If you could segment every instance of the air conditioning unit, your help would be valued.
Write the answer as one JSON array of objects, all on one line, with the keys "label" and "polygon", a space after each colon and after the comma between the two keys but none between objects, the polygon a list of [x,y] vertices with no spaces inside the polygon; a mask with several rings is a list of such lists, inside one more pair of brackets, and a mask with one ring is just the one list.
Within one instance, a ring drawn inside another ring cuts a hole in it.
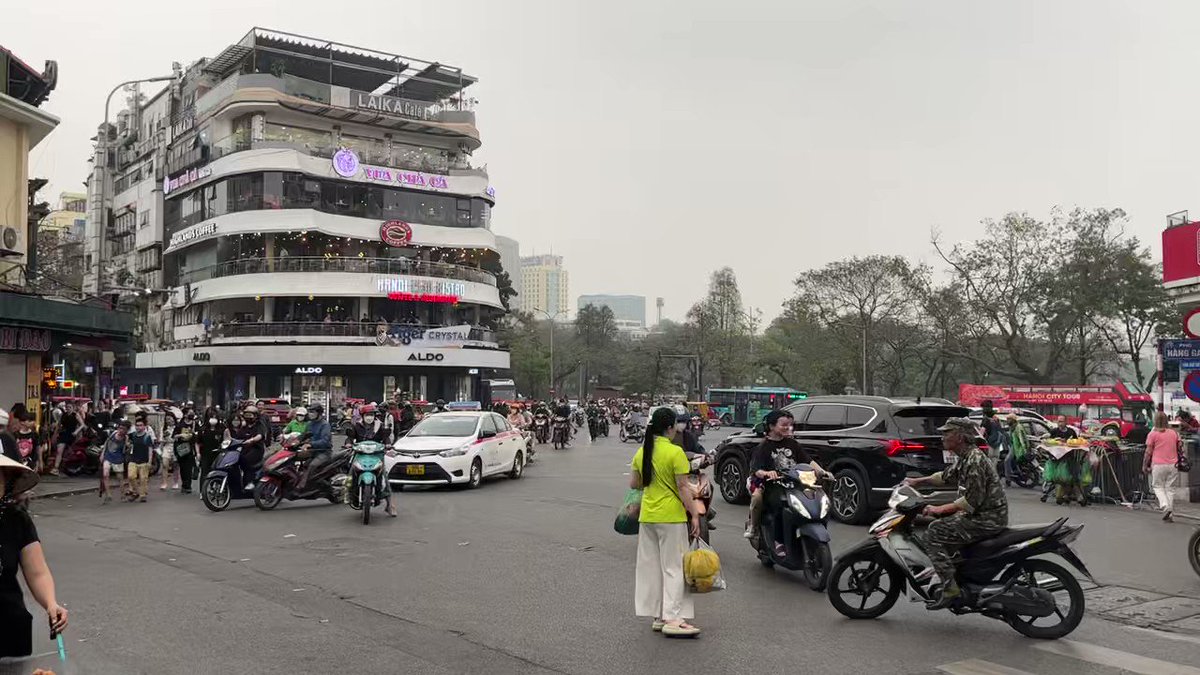
[{"label": "air conditioning unit", "polygon": [[0,229],[0,258],[7,257],[19,257],[25,254],[17,249],[19,242],[19,232],[15,227],[9,226],[2,226]]}]

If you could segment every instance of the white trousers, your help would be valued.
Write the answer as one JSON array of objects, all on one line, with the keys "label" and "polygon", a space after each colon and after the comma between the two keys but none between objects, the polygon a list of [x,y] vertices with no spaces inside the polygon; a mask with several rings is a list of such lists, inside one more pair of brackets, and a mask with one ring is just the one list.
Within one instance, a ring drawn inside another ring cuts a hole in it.
[{"label": "white trousers", "polygon": [[1173,511],[1174,499],[1174,488],[1179,472],[1173,464],[1153,464],[1151,470],[1151,485],[1158,501],[1164,511]]},{"label": "white trousers", "polygon": [[686,590],[683,568],[683,558],[688,549],[688,532],[686,523],[641,523],[639,528],[635,585],[635,607],[637,616],[663,619],[667,622],[694,618],[694,605],[692,597]]}]

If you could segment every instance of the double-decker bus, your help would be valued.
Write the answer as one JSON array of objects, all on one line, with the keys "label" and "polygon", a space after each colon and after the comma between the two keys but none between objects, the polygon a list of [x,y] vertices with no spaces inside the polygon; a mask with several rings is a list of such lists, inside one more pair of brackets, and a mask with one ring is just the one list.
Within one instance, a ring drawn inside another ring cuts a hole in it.
[{"label": "double-decker bus", "polygon": [[708,388],[705,398],[710,408],[725,426],[738,425],[752,426],[758,423],[767,412],[784,407],[795,401],[807,398],[807,393],[790,388],[774,387],[750,387],[748,388]]},{"label": "double-decker bus", "polygon": [[[1022,408],[1031,409],[1049,418],[1065,416],[1070,424],[1089,430],[1095,429],[1104,435],[1125,437],[1139,419],[1147,425],[1153,417],[1154,405],[1150,394],[1135,383],[1119,382],[1105,385],[1033,385],[1019,384],[992,385],[960,384],[959,403],[966,406],[979,407],[984,400],[991,400],[996,408]],[[1086,418],[1080,416],[1079,406],[1087,404]]]}]

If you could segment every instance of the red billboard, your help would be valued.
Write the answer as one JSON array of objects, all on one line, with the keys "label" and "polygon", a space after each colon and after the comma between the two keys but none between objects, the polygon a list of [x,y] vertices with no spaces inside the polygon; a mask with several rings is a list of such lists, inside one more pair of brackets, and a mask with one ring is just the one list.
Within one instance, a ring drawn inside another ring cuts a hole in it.
[{"label": "red billboard", "polygon": [[1184,225],[1169,228],[1162,233],[1163,266],[1163,283],[1192,279],[1200,280],[1200,222],[1191,222]]}]

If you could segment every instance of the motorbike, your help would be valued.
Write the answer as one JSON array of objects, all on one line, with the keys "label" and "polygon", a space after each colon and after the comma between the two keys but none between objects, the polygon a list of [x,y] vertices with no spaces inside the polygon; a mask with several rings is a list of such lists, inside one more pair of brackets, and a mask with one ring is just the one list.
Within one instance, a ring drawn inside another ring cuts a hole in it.
[{"label": "motorbike", "polygon": [[[1036,488],[1042,483],[1042,467],[1035,452],[1027,451],[1024,457],[1017,461],[1012,480],[1017,486],[1024,488]],[[1011,447],[1002,450],[996,464],[997,473],[1002,478],[1006,476],[1004,464]]]},{"label": "motorbike", "polygon": [[645,427],[631,417],[627,417],[622,423],[619,432],[620,441],[623,443],[628,440],[632,440],[636,442],[640,442],[644,439]]},{"label": "motorbike", "polygon": [[569,419],[565,417],[555,416],[552,423],[553,428],[552,439],[553,445],[555,449],[559,449],[566,448],[569,441],[571,432]]},{"label": "motorbike", "polygon": [[1200,575],[1200,528],[1196,528],[1189,540],[1188,549],[1189,560],[1193,569],[1197,575]]},{"label": "motorbike", "polygon": [[818,481],[814,468],[808,464],[798,464],[785,475],[764,482],[762,496],[763,502],[759,530],[751,541],[763,566],[769,568],[779,565],[787,569],[800,572],[808,586],[815,591],[824,590],[833,564],[827,520],[831,502]]},{"label": "motorbike", "polygon": [[706,427],[699,415],[692,415],[689,421],[689,425],[692,432],[697,438],[703,436]]},{"label": "motorbike", "polygon": [[274,509],[284,498],[290,501],[324,498],[336,505],[344,500],[350,453],[344,450],[335,451],[318,470],[310,475],[303,491],[297,487],[305,472],[305,467],[311,456],[308,451],[301,451],[294,445],[279,450],[264,461],[261,476],[254,486],[253,495],[257,507],[264,511]]},{"label": "motorbike", "polygon": [[711,417],[706,420],[705,424],[708,429],[718,430],[722,428],[722,423],[719,417]]},{"label": "motorbike", "polygon": [[360,441],[352,445],[352,453],[349,463],[349,472],[345,491],[346,501],[350,507],[362,511],[362,524],[369,525],[371,516],[371,509],[384,501],[381,488],[386,480],[383,457],[387,449],[383,444],[372,441]]},{"label": "motorbike", "polygon": [[582,429],[587,423],[587,419],[584,412],[581,408],[577,408],[571,412],[570,420],[575,429]]},{"label": "motorbike", "polygon": [[706,543],[710,543],[710,530],[716,513],[712,506],[712,500],[714,493],[712,482],[703,470],[713,464],[714,455],[706,452],[685,453],[688,459],[690,468],[687,480],[691,486],[694,505],[693,510],[701,516],[699,520],[699,538]]},{"label": "motorbike", "polygon": [[95,427],[86,429],[71,445],[64,449],[60,465],[60,470],[64,475],[74,477],[84,474],[93,475],[99,472],[103,447],[111,431],[111,427]]},{"label": "motorbike", "polygon": [[602,412],[598,411],[588,414],[588,424],[590,437],[594,439],[603,436],[607,437],[609,432],[609,426],[607,418]]},{"label": "motorbike", "polygon": [[253,491],[245,488],[248,481],[253,479],[253,476],[243,476],[241,458],[244,440],[225,440],[208,474],[202,477],[200,488],[202,502],[210,511],[219,512],[227,508],[232,500],[253,499]]},{"label": "motorbike", "polygon": [[542,413],[538,413],[534,415],[534,435],[538,444],[546,444],[549,440],[549,421],[546,415]]},{"label": "motorbike", "polygon": [[[1085,612],[1085,595],[1074,574],[1056,562],[1036,557],[1055,553],[1094,583],[1094,577],[1071,548],[1084,526],[1068,524],[1066,516],[1051,523],[1008,528],[993,537],[974,543],[962,551],[964,559],[955,573],[963,594],[949,609],[953,614],[978,614],[1005,622],[1024,636],[1040,639],[1059,639],[1071,633],[1079,624]],[[939,584],[929,559],[919,545],[915,530],[925,519],[920,515],[928,501],[911,486],[897,485],[888,501],[889,510],[869,528],[869,537],[840,556],[831,572],[827,591],[830,602],[838,612],[852,619],[876,619],[891,609],[903,591],[913,602],[932,600]],[[868,604],[878,595],[878,604]]]}]

